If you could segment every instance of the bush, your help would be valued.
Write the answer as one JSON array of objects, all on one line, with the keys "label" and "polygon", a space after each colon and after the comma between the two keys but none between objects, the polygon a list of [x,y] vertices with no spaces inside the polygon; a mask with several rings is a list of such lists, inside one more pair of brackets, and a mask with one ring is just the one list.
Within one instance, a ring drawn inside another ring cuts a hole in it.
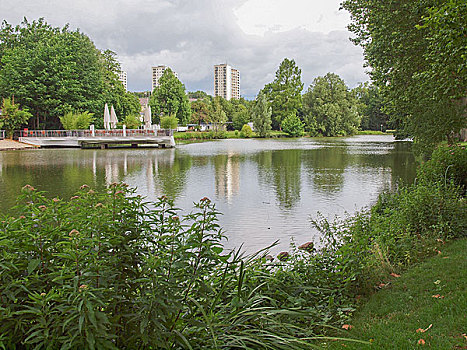
[{"label": "bush", "polygon": [[292,137],[300,137],[304,135],[304,127],[303,123],[298,116],[294,113],[286,117],[282,122],[281,127],[282,125],[282,130],[288,134]]},{"label": "bush", "polygon": [[447,184],[451,183],[460,188],[461,193],[466,194],[467,188],[467,151],[465,147],[456,145],[451,145],[447,146],[442,146],[435,149],[430,160],[422,164],[418,172],[418,179],[420,182],[428,184],[433,183],[438,183]]},{"label": "bush", "polygon": [[64,116],[60,116],[59,118],[65,130],[73,130],[88,129],[94,120],[93,113],[86,111],[85,112],[79,113],[68,112]]},{"label": "bush", "polygon": [[[104,192],[95,192],[85,185],[70,200],[50,199],[26,185],[12,216],[5,217],[0,222],[0,262],[2,266],[0,277],[0,348],[134,349],[205,348],[303,349],[313,347],[307,341],[321,325],[331,307],[316,304],[321,298],[321,289],[305,287],[306,277],[295,277],[289,266],[267,265],[264,256],[243,257],[237,252],[224,252],[220,242],[225,238],[217,223],[217,211],[209,199],[203,198],[188,215],[182,216],[169,199],[161,197],[154,203],[147,203],[124,184],[113,184]],[[328,297],[334,293],[323,289],[322,294]]]},{"label": "bush", "polygon": [[240,137],[245,138],[249,138],[253,136],[253,132],[250,126],[246,124],[242,127],[240,134]]},{"label": "bush", "polygon": [[127,115],[124,120],[123,124],[125,124],[128,129],[137,129],[140,125],[141,127],[141,122],[139,116],[137,115]]},{"label": "bush", "polygon": [[177,129],[178,123],[178,119],[174,116],[165,116],[161,118],[160,125],[162,129]]}]

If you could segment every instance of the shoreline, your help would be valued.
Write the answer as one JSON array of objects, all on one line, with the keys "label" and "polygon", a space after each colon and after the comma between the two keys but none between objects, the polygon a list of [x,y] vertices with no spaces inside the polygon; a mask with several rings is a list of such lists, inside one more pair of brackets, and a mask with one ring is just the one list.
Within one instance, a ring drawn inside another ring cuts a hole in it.
[{"label": "shoreline", "polygon": [[16,141],[8,139],[2,139],[4,140],[0,140],[0,151],[19,150],[28,149],[32,149],[39,148],[37,147]]}]

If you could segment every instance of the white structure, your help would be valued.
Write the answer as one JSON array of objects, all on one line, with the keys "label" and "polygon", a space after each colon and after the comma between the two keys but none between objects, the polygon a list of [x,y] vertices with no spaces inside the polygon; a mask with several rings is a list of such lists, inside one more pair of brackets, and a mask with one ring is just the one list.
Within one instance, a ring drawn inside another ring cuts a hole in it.
[{"label": "white structure", "polygon": [[[155,90],[154,89],[160,85],[159,82],[159,80],[162,76],[164,72],[168,67],[164,65],[158,65],[160,66],[152,67],[152,87],[151,92]],[[172,69],[172,71],[177,78],[178,78],[178,74],[174,71]]]},{"label": "white structure", "polygon": [[227,64],[220,64],[214,66],[214,96],[220,96],[227,100],[240,98],[240,75],[239,71],[233,68]]},{"label": "white structure", "polygon": [[127,73],[124,71],[120,71],[118,75],[119,77],[119,79],[122,83],[125,89],[125,91],[128,91],[127,84]]}]

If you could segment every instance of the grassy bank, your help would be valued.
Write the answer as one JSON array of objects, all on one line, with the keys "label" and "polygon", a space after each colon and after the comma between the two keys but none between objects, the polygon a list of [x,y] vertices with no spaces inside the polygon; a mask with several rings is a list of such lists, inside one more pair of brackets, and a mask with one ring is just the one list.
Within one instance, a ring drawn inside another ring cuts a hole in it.
[{"label": "grassy bank", "polygon": [[367,345],[340,341],[331,343],[328,349],[414,349],[423,344],[432,349],[465,349],[467,345],[466,329],[467,323],[467,262],[466,258],[467,246],[467,238],[439,245],[439,254],[409,269],[398,277],[388,277],[382,290],[373,295],[358,311],[350,322],[352,328],[346,331],[342,330],[337,335],[343,337],[350,337],[371,342]]},{"label": "grassy bank", "polygon": [[[238,131],[221,131],[217,132],[211,131],[204,132],[192,131],[186,132],[175,132],[174,137],[175,141],[194,140],[203,140],[226,139],[232,139],[249,138],[244,136]],[[285,132],[277,131],[272,131],[270,137],[272,138],[285,137],[289,137]],[[260,137],[253,133],[252,138]]]}]

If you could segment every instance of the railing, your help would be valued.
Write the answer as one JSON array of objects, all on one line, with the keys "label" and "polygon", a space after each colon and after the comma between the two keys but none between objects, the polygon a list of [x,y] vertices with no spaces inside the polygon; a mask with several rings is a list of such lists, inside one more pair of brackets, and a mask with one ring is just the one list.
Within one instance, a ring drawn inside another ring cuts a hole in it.
[{"label": "railing", "polygon": [[129,129],[125,130],[121,129],[116,129],[112,130],[94,130],[94,136],[93,131],[89,130],[24,130],[20,131],[20,137],[91,137],[120,137],[155,136],[172,136],[174,131],[163,129],[157,130]]},{"label": "railing", "polygon": [[0,130],[0,140],[4,139],[5,137],[5,130]]}]

